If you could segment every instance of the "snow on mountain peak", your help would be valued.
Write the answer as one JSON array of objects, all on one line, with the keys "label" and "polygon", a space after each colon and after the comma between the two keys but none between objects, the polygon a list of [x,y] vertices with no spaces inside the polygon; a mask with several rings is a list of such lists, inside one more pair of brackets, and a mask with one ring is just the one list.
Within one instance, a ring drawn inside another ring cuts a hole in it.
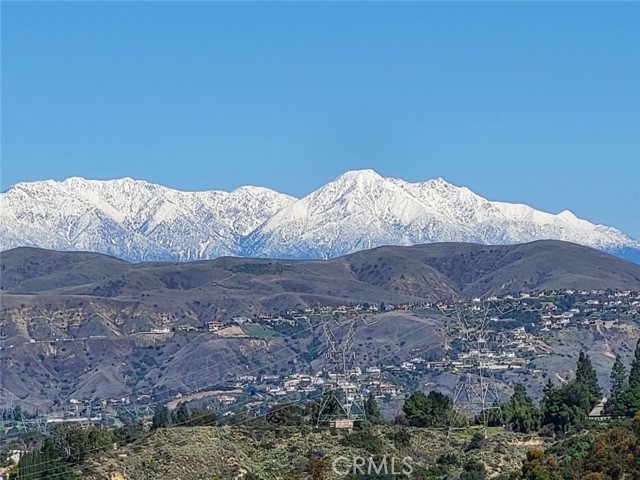
[{"label": "snow on mountain peak", "polygon": [[51,180],[19,183],[0,194],[0,249],[26,245],[63,250],[90,250],[134,260],[189,260],[211,258],[222,255],[261,256],[292,258],[325,258],[386,244],[406,245],[439,241],[461,241],[491,244],[520,243],[541,239],[559,239],[607,250],[627,248],[640,250],[640,244],[614,228],[590,223],[565,210],[556,215],[539,211],[525,205],[489,201],[466,188],[453,185],[441,178],[415,183],[384,177],[370,169],[346,172],[300,200],[259,186],[244,186],[229,192],[214,190],[194,192],[181,191],[129,177],[103,181],[72,177],[60,182]]},{"label": "snow on mountain peak", "polygon": [[373,169],[362,169],[360,170],[354,170],[348,171],[339,176],[335,181],[340,182],[366,182],[379,181],[385,179]]}]

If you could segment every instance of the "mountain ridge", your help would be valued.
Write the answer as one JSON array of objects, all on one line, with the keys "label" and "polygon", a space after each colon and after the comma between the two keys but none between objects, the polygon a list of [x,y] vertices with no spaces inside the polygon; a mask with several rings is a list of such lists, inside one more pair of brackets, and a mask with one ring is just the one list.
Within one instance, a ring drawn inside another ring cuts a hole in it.
[{"label": "mountain ridge", "polygon": [[486,200],[467,188],[453,185],[440,178],[414,183],[396,178],[386,178],[371,169],[347,172],[300,199],[264,187],[244,186],[229,192],[214,190],[188,192],[129,178],[110,180],[90,180],[74,177],[61,181],[20,182],[0,194],[0,249],[5,250],[19,246],[32,246],[60,250],[85,250],[103,253],[134,261],[186,261],[226,256],[285,258],[330,258],[382,245],[408,245],[448,241],[490,244],[513,244],[545,239],[569,241],[615,253],[632,260],[640,259],[640,243],[612,227],[590,223],[565,210],[557,214],[543,212],[526,205]]},{"label": "mountain ridge", "polygon": [[226,257],[188,262],[153,262],[133,263],[114,257],[92,252],[68,252],[22,247],[2,252],[0,256],[0,287],[3,294],[74,295],[114,298],[141,299],[150,292],[161,297],[189,291],[205,298],[218,295],[228,300],[238,297],[239,301],[258,304],[267,298],[268,308],[271,296],[296,297],[296,302],[312,304],[304,298],[324,296],[339,304],[340,298],[354,297],[352,301],[371,301],[377,298],[390,302],[424,300],[441,300],[456,296],[466,297],[500,293],[562,288],[640,290],[640,266],[600,251],[572,243],[553,240],[542,240],[518,245],[487,245],[452,242],[407,246],[382,246],[327,260],[307,259],[277,259]]},{"label": "mountain ridge", "polygon": [[[51,404],[54,398],[118,398],[141,388],[190,392],[217,384],[230,372],[241,374],[249,365],[257,371],[266,366],[258,363],[257,354],[266,356],[276,372],[302,353],[314,351],[301,365],[316,359],[321,330],[291,339],[290,343],[270,328],[245,337],[206,334],[207,322],[218,321],[231,326],[233,318],[283,314],[291,309],[298,311],[324,306],[403,305],[467,298],[546,291],[581,290],[640,291],[640,266],[590,248],[565,242],[547,240],[518,245],[492,246],[463,243],[439,243],[411,246],[384,246],[328,260],[285,260],[227,257],[201,261],[134,263],[92,252],[63,252],[24,247],[2,252],[0,259],[0,309],[5,343],[13,363],[3,378],[5,388],[17,399],[37,407]],[[444,319],[416,316],[411,308],[382,313],[379,321],[359,331],[359,355],[398,355],[398,359],[434,352],[444,356]],[[610,361],[611,344],[628,341],[628,325],[619,325],[620,331],[601,342],[602,359]],[[572,343],[562,334],[558,353],[574,352],[584,347],[585,331],[575,332]],[[140,360],[150,353],[158,365],[147,365]],[[186,382],[183,378],[200,369],[202,374]],[[599,324],[592,341],[602,340]],[[172,333],[156,336],[158,328]],[[608,377],[610,363],[600,372]]]}]

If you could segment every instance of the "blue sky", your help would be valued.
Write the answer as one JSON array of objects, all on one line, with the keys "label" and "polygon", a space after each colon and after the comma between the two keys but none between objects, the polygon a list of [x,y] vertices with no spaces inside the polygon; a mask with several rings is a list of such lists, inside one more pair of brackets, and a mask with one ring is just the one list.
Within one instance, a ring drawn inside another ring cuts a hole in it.
[{"label": "blue sky", "polygon": [[495,200],[523,202],[554,213],[566,209],[590,220],[615,226],[640,239],[640,3],[451,3],[248,3],[82,2],[40,3],[2,2],[2,158],[0,183],[3,190],[16,182],[78,175],[93,178],[136,177],[182,189],[231,189],[244,184],[264,185],[300,197],[349,169],[372,168],[382,174],[417,181],[439,176]]}]

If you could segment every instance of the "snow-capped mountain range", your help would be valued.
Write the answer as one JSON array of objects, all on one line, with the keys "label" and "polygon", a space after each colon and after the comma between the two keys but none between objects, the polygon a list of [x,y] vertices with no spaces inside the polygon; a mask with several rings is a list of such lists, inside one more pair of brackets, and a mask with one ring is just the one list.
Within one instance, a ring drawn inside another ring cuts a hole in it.
[{"label": "snow-capped mountain range", "polygon": [[628,256],[640,255],[640,243],[612,227],[592,224],[566,211],[556,215],[536,210],[526,205],[489,201],[466,188],[452,185],[440,178],[418,183],[383,177],[372,170],[349,171],[303,198],[299,199],[265,188],[249,186],[230,191],[185,192],[129,178],[105,181],[88,180],[76,177],[60,182],[50,180],[17,184],[0,194],[0,250],[21,246],[32,246],[60,250],[83,250],[104,253],[133,261],[209,259],[224,255],[290,258],[327,258],[381,245],[404,245],[448,241],[500,244],[522,243],[542,239],[564,240]]}]

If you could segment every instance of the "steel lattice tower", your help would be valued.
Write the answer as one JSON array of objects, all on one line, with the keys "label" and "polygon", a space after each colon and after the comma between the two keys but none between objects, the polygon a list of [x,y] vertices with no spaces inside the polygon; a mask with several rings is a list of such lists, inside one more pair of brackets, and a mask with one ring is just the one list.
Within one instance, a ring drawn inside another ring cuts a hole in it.
[{"label": "steel lattice tower", "polygon": [[[322,322],[323,331],[327,344],[325,373],[327,377],[327,382],[323,389],[318,415],[318,425],[340,420],[357,421],[365,418],[364,401],[355,362],[356,356],[353,350],[354,340],[358,318],[352,318],[339,322],[332,318]],[[343,332],[340,336],[339,330]]]},{"label": "steel lattice tower", "polygon": [[441,311],[445,316],[455,321],[460,331],[460,339],[465,351],[465,361],[462,367],[464,371],[458,378],[453,395],[454,412],[450,421],[448,434],[450,436],[453,429],[464,423],[468,426],[473,419],[483,427],[486,438],[488,424],[491,416],[496,414],[498,419],[502,418],[497,385],[492,371],[489,367],[488,360],[494,351],[488,347],[488,329],[492,304],[487,301],[482,301],[472,307],[455,301],[453,305],[453,312]]},{"label": "steel lattice tower", "polygon": [[2,372],[8,372],[9,360],[7,353],[5,341],[6,337],[5,326],[4,322],[0,322],[0,410],[5,409],[12,409],[13,405],[12,398],[5,389]]}]

